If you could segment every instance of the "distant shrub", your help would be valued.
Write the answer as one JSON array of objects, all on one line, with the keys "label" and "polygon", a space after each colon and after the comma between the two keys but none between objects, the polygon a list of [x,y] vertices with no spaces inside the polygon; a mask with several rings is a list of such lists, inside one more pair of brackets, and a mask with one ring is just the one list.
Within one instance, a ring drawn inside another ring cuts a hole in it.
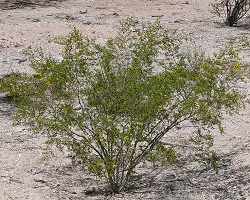
[{"label": "distant shrub", "polygon": [[219,2],[212,4],[215,12],[217,14],[220,16],[224,14],[225,14],[226,18],[226,20],[225,22],[227,26],[232,26],[236,25],[238,21],[244,17],[250,9],[250,0],[218,0]]}]

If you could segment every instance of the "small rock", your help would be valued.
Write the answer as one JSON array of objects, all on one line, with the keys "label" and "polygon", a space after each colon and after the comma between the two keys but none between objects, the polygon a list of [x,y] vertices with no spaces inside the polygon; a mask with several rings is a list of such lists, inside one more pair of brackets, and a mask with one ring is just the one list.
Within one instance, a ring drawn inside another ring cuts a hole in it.
[{"label": "small rock", "polygon": [[151,15],[151,17],[160,18],[164,16],[165,15]]},{"label": "small rock", "polygon": [[44,183],[42,184],[46,183],[46,181],[41,179],[34,179],[34,181],[40,183]]},{"label": "small rock", "polygon": [[32,22],[40,22],[42,20],[38,19],[32,19]]},{"label": "small rock", "polygon": [[85,191],[85,195],[91,195],[95,193],[96,192],[96,188],[94,187],[92,187],[92,188]]},{"label": "small rock", "polygon": [[79,11],[79,14],[86,14],[87,13],[87,9],[84,11]]},{"label": "small rock", "polygon": [[4,182],[6,182],[10,183],[11,181],[11,177],[8,176],[4,178]]},{"label": "small rock", "polygon": [[72,156],[71,152],[67,151],[64,151],[63,154],[64,157],[68,158]]},{"label": "small rock", "polygon": [[69,191],[71,190],[67,191],[72,194],[77,194],[77,192],[75,191]]},{"label": "small rock", "polygon": [[175,20],[174,23],[180,23],[184,21],[180,19],[179,20]]},{"label": "small rock", "polygon": [[165,174],[161,175],[161,179],[165,181],[170,181],[176,179],[177,175],[176,177],[176,174],[172,173],[170,174]]}]

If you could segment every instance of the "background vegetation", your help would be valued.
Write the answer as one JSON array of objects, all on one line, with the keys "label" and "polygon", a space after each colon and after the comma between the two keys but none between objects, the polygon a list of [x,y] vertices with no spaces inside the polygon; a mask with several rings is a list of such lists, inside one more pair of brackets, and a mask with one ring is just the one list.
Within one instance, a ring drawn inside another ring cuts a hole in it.
[{"label": "background vegetation", "polygon": [[212,4],[215,12],[220,16],[225,15],[225,22],[227,26],[233,26],[237,24],[237,22],[245,16],[246,16],[248,12],[250,9],[250,1],[248,0],[216,0],[216,3]]}]

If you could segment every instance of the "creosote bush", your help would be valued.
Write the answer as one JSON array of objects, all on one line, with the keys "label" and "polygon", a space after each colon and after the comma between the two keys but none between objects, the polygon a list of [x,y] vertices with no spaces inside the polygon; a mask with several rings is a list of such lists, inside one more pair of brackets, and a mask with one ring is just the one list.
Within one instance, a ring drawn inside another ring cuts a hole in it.
[{"label": "creosote bush", "polygon": [[246,68],[241,62],[238,56],[238,51],[229,44],[222,50],[210,56],[197,52],[185,52],[182,48],[188,40],[173,31],[164,28],[159,21],[153,23],[135,24],[133,18],[121,21],[117,36],[109,39],[103,44],[99,44],[95,39],[82,36],[79,30],[75,29],[65,38],[56,42],[64,46],[64,52],[61,60],[46,55],[40,50],[29,52],[31,67],[36,72],[33,76],[25,75],[12,76],[5,81],[4,86],[13,97],[18,108],[14,118],[17,124],[22,124],[30,128],[31,132],[47,135],[47,144],[57,146],[61,151],[64,147],[73,152],[73,158],[76,163],[83,165],[88,172],[97,176],[106,182],[109,190],[115,193],[125,190],[130,183],[138,165],[143,162],[150,162],[159,163],[166,167],[176,161],[177,157],[175,149],[164,144],[163,140],[168,142],[171,131],[185,129],[187,123],[192,126],[195,131],[190,133],[190,139],[195,145],[205,163],[217,169],[218,165],[218,158],[214,152],[209,150],[213,143],[213,137],[209,130],[217,129],[219,134],[223,132],[221,121],[223,113],[232,114],[244,105],[244,95],[237,90],[237,82],[243,79]]},{"label": "creosote bush", "polygon": [[220,16],[224,14],[225,14],[226,18],[226,20],[225,21],[227,26],[233,26],[237,24],[237,22],[245,16],[246,16],[248,12],[250,9],[250,0],[217,0],[219,1],[213,4],[212,5],[216,14],[217,14]]}]

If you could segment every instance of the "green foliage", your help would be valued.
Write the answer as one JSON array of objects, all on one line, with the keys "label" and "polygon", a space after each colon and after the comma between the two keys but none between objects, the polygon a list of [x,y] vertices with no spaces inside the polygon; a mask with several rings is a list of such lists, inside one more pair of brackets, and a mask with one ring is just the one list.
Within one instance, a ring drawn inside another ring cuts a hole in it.
[{"label": "green foliage", "polygon": [[75,28],[65,39],[56,42],[64,46],[64,52],[61,60],[46,55],[40,50],[29,52],[32,69],[36,72],[33,76],[23,75],[15,76],[7,80],[4,87],[11,93],[18,107],[15,117],[16,123],[28,126],[32,132],[46,135],[48,144],[55,145],[60,149],[66,147],[73,152],[75,161],[83,164],[88,171],[105,180],[111,191],[116,192],[124,190],[129,183],[138,164],[145,161],[160,163],[165,166],[174,162],[177,158],[175,150],[165,145],[161,141],[168,141],[171,131],[185,128],[188,123],[196,129],[191,139],[200,151],[206,162],[216,167],[218,160],[214,153],[210,153],[209,149],[213,143],[213,138],[210,132],[211,128],[217,128],[219,132],[224,132],[220,121],[224,112],[233,113],[243,106],[243,96],[237,89],[237,81],[244,78],[245,68],[238,56],[238,51],[232,48],[230,44],[224,49],[210,57],[198,52],[186,52],[181,50],[186,40],[173,31],[165,29],[159,22],[135,25],[132,17],[120,22],[120,27],[116,37],[110,39],[101,45],[91,38],[83,37],[79,31]]},{"label": "green foliage", "polygon": [[216,3],[212,4],[214,10],[216,14],[220,16],[224,14],[225,14],[226,18],[226,25],[228,26],[232,26],[236,25],[238,21],[244,17],[248,12],[250,9],[250,1],[248,0],[218,0],[218,3],[217,0],[216,1]]}]

